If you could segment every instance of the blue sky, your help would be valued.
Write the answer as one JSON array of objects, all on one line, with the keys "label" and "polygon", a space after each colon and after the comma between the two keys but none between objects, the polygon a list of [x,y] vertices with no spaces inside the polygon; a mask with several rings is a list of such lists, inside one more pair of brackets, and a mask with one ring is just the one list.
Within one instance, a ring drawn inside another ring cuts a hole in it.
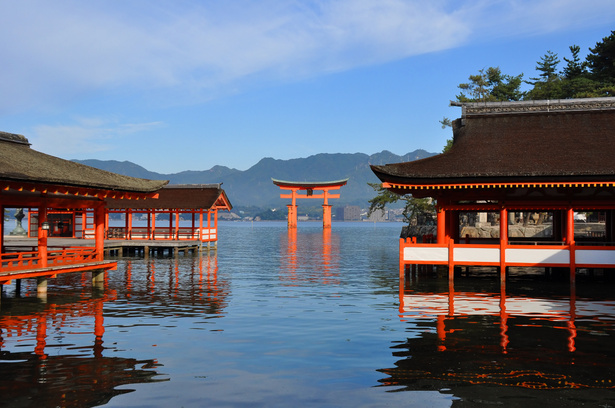
[{"label": "blue sky", "polygon": [[443,117],[458,118],[459,109],[448,105],[458,92],[457,85],[482,68],[498,65],[505,74],[534,77],[536,63],[549,49],[562,57],[570,57],[569,45],[580,45],[583,54],[615,29],[615,3],[611,0],[309,0],[96,1],[0,0],[0,79],[0,130],[27,136],[34,149],[66,159],[128,160],[155,172],[174,173],[186,170],[206,170],[217,164],[245,171],[264,157],[291,159],[321,153],[375,153],[386,149],[400,155],[419,148],[438,153],[452,133],[438,124]]}]

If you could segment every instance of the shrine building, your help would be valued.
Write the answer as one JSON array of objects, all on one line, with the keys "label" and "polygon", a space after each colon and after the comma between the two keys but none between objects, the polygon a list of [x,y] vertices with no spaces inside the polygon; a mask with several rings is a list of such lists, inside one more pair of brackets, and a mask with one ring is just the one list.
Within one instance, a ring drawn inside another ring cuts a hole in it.
[{"label": "shrine building", "polygon": [[446,153],[411,162],[371,166],[384,187],[395,193],[419,198],[430,197],[436,202],[435,238],[416,236],[400,239],[400,275],[403,279],[405,268],[411,265],[447,265],[451,280],[456,266],[489,266],[499,268],[501,281],[505,280],[508,267],[566,268],[573,283],[579,270],[610,272],[615,266],[615,97],[565,100],[473,103],[453,104],[462,108],[461,117],[453,122],[453,145]]},{"label": "shrine building", "polygon": [[[341,180],[331,181],[313,182],[285,181],[272,178],[273,183],[279,187],[284,191],[290,191],[290,194],[281,194],[279,198],[291,198],[291,204],[287,205],[288,211],[287,225],[289,229],[297,228],[297,208],[296,199],[323,199],[323,229],[330,228],[332,220],[331,209],[332,206],[328,204],[328,199],[340,198],[340,194],[332,194],[329,192],[338,190],[347,183],[348,178]],[[314,194],[314,190],[323,192],[320,194]],[[306,193],[301,194],[302,190]]]},{"label": "shrine building", "polygon": [[[4,224],[0,222],[0,285],[24,278],[38,278],[38,292],[46,293],[47,279],[60,273],[93,271],[93,280],[100,280],[104,271],[115,268],[117,263],[104,260],[105,199],[149,201],[158,197],[158,191],[169,182],[140,179],[108,172],[45,154],[31,149],[28,140],[22,135],[0,132],[0,209],[4,215],[5,209],[14,208],[36,209],[38,216],[36,239],[31,250],[10,247],[5,240]],[[87,246],[74,244],[67,246],[54,246],[47,241],[51,225],[46,214],[63,209],[91,209],[94,245]]]},{"label": "shrine building", "polygon": [[[217,243],[218,215],[219,210],[231,211],[232,207],[231,202],[219,183],[217,184],[188,184],[168,185],[158,191],[159,195],[158,199],[140,202],[111,199],[106,200],[107,204],[107,218],[106,222],[109,239],[140,240],[197,240],[208,245]],[[124,222],[123,226],[110,227],[109,218],[111,214],[120,214]],[[135,226],[135,217],[146,220],[146,226]],[[156,217],[163,214],[168,220],[156,222]],[[179,220],[184,221],[186,225],[181,225]]]}]

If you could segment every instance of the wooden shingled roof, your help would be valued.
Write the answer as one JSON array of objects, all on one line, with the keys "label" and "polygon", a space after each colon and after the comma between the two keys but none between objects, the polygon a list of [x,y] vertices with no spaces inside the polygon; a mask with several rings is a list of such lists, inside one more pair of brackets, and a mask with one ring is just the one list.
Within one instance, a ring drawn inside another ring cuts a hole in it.
[{"label": "wooden shingled roof", "polygon": [[38,186],[41,190],[68,187],[76,191],[80,189],[89,192],[98,190],[145,194],[154,193],[169,182],[141,179],[117,174],[59,158],[39,152],[30,148],[30,144],[25,136],[3,132],[0,132],[0,181],[3,185],[3,189],[21,185],[31,186]]},{"label": "wooden shingled roof", "polygon": [[143,201],[106,199],[106,205],[108,209],[170,209],[174,210],[181,209],[190,209],[194,210],[201,209],[208,210],[214,207],[224,210],[231,210],[232,206],[225,192],[221,187],[221,184],[184,184],[180,185],[168,185],[158,191],[158,199],[154,200],[147,200]]},{"label": "wooden shingled roof", "polygon": [[453,122],[453,145],[449,152],[416,161],[383,165],[371,165],[372,170],[383,182],[399,184],[430,185],[455,183],[615,181],[615,98],[593,98],[555,101],[537,101],[457,104],[462,107],[462,117]]}]

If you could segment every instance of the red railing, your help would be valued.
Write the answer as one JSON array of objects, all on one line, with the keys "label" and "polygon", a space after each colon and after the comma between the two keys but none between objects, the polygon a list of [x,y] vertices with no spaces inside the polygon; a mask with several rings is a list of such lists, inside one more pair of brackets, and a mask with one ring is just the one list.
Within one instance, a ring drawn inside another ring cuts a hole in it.
[{"label": "red railing", "polygon": [[[68,247],[70,248],[55,249],[49,250],[47,256],[47,267],[54,267],[66,265],[72,265],[97,262],[97,254],[95,248],[91,247]],[[28,251],[26,252],[19,252],[0,254],[0,272],[16,271],[42,268],[42,263],[41,258],[38,252]]]},{"label": "red railing", "polygon": [[199,228],[185,227],[174,228],[164,227],[156,227],[155,229],[146,227],[133,227],[130,231],[130,237],[128,237],[128,229],[125,227],[110,227],[107,231],[107,239],[136,239],[175,240],[196,240],[199,236]]}]

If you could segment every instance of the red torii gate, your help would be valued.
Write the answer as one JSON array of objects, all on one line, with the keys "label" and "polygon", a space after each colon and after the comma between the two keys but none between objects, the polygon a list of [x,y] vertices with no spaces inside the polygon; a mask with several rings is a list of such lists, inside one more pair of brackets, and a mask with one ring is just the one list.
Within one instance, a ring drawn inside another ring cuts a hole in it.
[{"label": "red torii gate", "polygon": [[[273,183],[281,188],[281,190],[290,190],[291,194],[281,194],[279,198],[291,198],[292,201],[290,205],[287,205],[288,211],[288,228],[297,228],[297,211],[296,198],[324,198],[323,209],[323,228],[331,228],[331,207],[328,203],[328,198],[339,198],[340,194],[330,194],[329,190],[338,190],[347,183],[348,178],[342,180],[318,182],[299,182],[278,180],[272,178]],[[323,190],[322,194],[313,195],[314,190]],[[302,190],[306,191],[305,196],[297,193]]]}]

